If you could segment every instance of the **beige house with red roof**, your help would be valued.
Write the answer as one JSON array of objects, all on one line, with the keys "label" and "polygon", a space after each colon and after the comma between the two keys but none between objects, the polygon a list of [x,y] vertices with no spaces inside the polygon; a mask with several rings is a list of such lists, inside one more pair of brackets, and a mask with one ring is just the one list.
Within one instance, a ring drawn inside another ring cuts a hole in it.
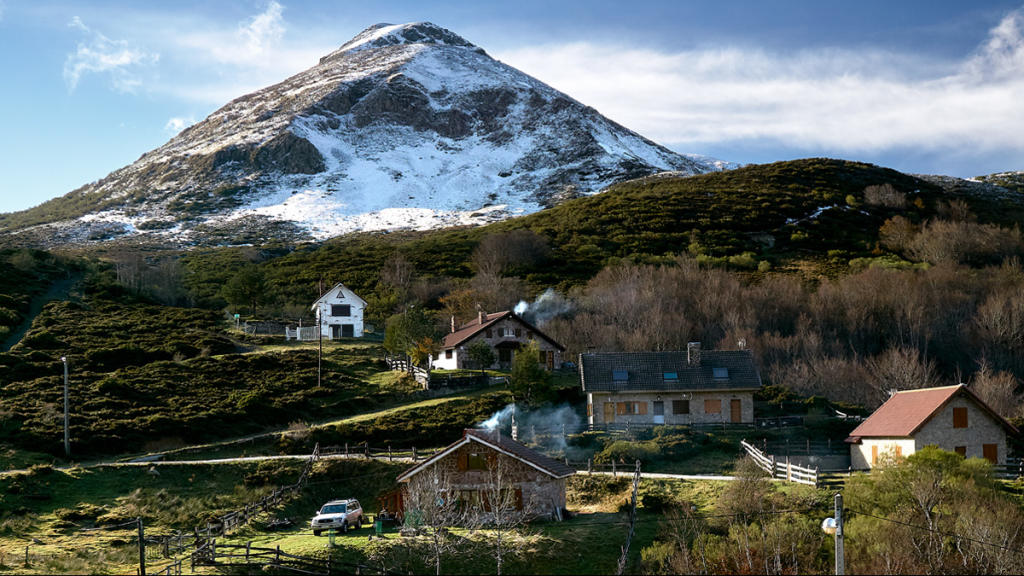
[{"label": "beige house with red roof", "polygon": [[1005,464],[1007,456],[1007,434],[1017,434],[1018,430],[990,408],[967,387],[962,385],[902,391],[896,393],[853,431],[847,441],[851,446],[851,466],[855,469],[870,469],[884,456],[905,457],[927,446],[933,446],[971,458],[985,458],[995,464]]},{"label": "beige house with red roof", "polygon": [[451,332],[445,336],[441,350],[433,359],[432,367],[436,369],[478,369],[467,353],[468,346],[478,339],[492,347],[496,360],[492,366],[483,367],[506,369],[510,367],[513,359],[519,348],[530,341],[536,341],[540,352],[538,362],[545,366],[548,370],[552,370],[561,363],[561,355],[565,348],[512,311],[505,311],[487,314],[481,311],[476,319],[456,329],[453,317]]}]

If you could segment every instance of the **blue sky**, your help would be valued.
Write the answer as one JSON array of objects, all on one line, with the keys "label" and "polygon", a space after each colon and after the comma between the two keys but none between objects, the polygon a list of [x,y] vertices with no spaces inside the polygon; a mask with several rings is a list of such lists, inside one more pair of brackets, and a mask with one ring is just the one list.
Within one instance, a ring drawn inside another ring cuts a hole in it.
[{"label": "blue sky", "polygon": [[366,27],[381,22],[432,21],[485,48],[493,56],[543,80],[619,122],[671,148],[741,162],[762,162],[810,156],[827,156],[869,161],[904,171],[971,176],[1005,170],[1024,170],[1024,1],[783,2],[677,1],[569,1],[322,2],[289,0],[229,2],[47,2],[0,0],[0,64],[5,84],[0,96],[0,212],[24,209],[99,178],[131,162],[233,98],[281,80],[312,65]]}]

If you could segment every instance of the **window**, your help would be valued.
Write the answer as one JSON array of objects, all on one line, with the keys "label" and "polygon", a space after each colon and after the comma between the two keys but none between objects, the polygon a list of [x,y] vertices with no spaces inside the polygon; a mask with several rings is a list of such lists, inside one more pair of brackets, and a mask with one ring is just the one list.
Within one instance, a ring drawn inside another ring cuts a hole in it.
[{"label": "window", "polygon": [[472,452],[468,454],[467,461],[467,469],[472,470],[487,470],[487,459],[485,454],[476,452]]},{"label": "window", "polygon": [[678,382],[678,372],[663,372],[663,380],[668,383],[674,383]]},{"label": "window", "polygon": [[983,444],[983,457],[993,464],[998,464],[998,448],[996,444]]},{"label": "window", "polygon": [[647,402],[617,402],[617,415],[647,415]]},{"label": "window", "polygon": [[624,384],[628,379],[628,371],[624,370],[613,370],[612,374],[612,378],[615,383],[619,383]]},{"label": "window", "polygon": [[953,428],[968,428],[968,416],[966,407],[953,407]]},{"label": "window", "polygon": [[955,453],[956,453],[962,457],[966,457],[967,446],[956,446],[954,449]]},{"label": "window", "polygon": [[448,359],[452,359],[453,357],[453,350],[449,349],[447,350],[445,350],[445,358]]},{"label": "window", "polygon": [[725,380],[729,379],[729,374],[727,368],[723,368],[715,367],[713,370],[713,379],[718,380]]},{"label": "window", "polygon": [[707,414],[721,414],[721,399],[704,399],[704,412]]},{"label": "window", "polygon": [[516,330],[510,327],[503,327],[499,331],[502,337],[512,337],[516,336]]},{"label": "window", "polygon": [[351,314],[351,305],[345,304],[332,304],[331,307],[331,316],[338,317],[349,317]]},{"label": "window", "polygon": [[689,400],[672,400],[672,413],[675,415],[682,415],[690,413],[690,404]]}]

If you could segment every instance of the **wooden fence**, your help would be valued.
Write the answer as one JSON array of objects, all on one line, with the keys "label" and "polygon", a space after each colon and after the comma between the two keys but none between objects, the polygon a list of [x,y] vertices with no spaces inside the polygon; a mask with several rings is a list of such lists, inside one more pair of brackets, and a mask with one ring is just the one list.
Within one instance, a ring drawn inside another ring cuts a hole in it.
[{"label": "wooden fence", "polygon": [[742,439],[741,446],[756,464],[768,473],[771,477],[791,482],[814,486],[818,486],[819,480],[819,472],[817,468],[812,469],[796,465],[788,461],[783,462],[777,461],[774,456],[768,456],[746,441]]},{"label": "wooden fence", "polygon": [[366,442],[357,444],[348,444],[323,447],[319,452],[320,457],[362,458],[392,461],[399,460],[411,460],[415,462],[421,460],[428,459],[442,449],[434,449],[420,450],[415,447],[407,448],[395,448],[390,445],[383,447],[372,447]]},{"label": "wooden fence", "polygon": [[366,565],[341,562],[333,559],[329,550],[323,557],[304,556],[282,552],[279,546],[272,548],[252,546],[251,541],[245,545],[233,544],[218,544],[215,539],[211,539],[195,550],[191,556],[191,566],[194,573],[195,566],[223,567],[227,566],[257,568],[264,572],[279,574],[292,572],[300,574],[317,575],[344,574],[375,574],[380,573]]},{"label": "wooden fence", "polygon": [[286,326],[285,329],[285,334],[286,340],[313,341],[318,339],[317,326],[311,326],[291,328]]},{"label": "wooden fence", "polygon": [[385,362],[391,370],[406,372],[411,374],[417,382],[421,384],[425,390],[430,388],[431,371],[414,365],[408,357],[399,357],[385,354]]}]

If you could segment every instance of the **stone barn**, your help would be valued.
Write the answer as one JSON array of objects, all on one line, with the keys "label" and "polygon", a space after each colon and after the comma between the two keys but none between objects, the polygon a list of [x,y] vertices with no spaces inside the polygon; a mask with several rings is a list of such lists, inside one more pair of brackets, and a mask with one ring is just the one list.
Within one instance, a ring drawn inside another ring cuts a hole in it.
[{"label": "stone barn", "polygon": [[1007,456],[1007,434],[1018,434],[1017,429],[991,409],[966,386],[962,385],[901,391],[894,394],[868,418],[851,432],[846,442],[850,444],[851,464],[854,469],[869,469],[875,466],[881,457],[905,457],[927,446],[932,446],[970,458],[984,458],[995,464],[1005,464]]},{"label": "stone barn", "polygon": [[466,429],[462,438],[427,460],[400,475],[398,482],[413,490],[420,474],[439,466],[447,481],[446,491],[450,490],[460,502],[468,506],[479,506],[485,510],[489,508],[488,494],[508,490],[514,493],[515,508],[530,517],[562,518],[566,505],[566,480],[574,474],[575,470],[495,431],[482,429]]}]

